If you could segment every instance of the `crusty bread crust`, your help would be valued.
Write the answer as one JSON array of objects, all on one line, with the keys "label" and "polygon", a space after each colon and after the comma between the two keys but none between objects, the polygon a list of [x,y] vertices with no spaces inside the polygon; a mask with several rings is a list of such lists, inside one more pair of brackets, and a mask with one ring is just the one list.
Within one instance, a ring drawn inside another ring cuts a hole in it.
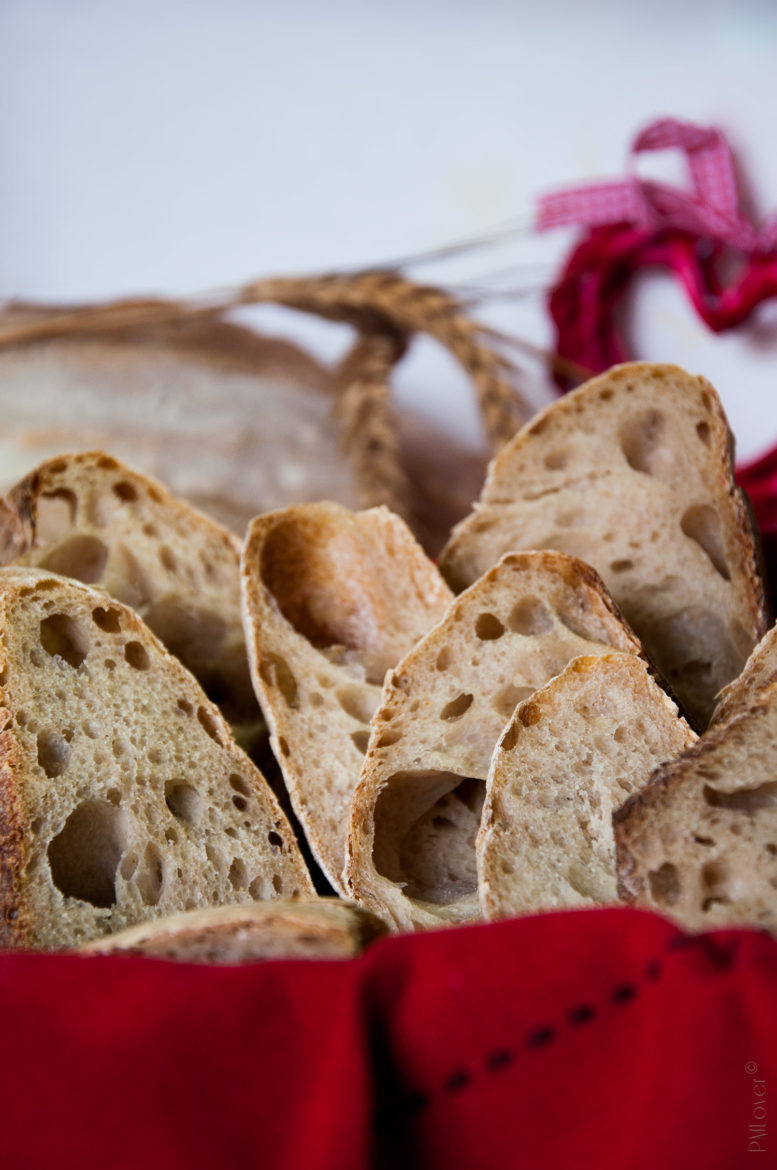
[{"label": "crusty bread crust", "polygon": [[136,926],[81,948],[84,954],[127,954],[192,963],[240,964],[277,959],[348,959],[360,955],[366,946],[386,934],[386,925],[364,909],[334,898],[316,898],[253,904],[249,906],[216,907],[188,912]]},{"label": "crusty bread crust", "polygon": [[485,919],[492,920],[564,906],[592,906],[616,901],[616,876],[612,813],[626,798],[646,784],[655,766],[676,756],[697,739],[675,705],[651,677],[647,665],[633,654],[616,653],[573,659],[563,672],[518,706],[492,757],[477,847],[479,897]]},{"label": "crusty bread crust", "polygon": [[379,702],[384,675],[444,613],[453,598],[435,566],[429,561],[403,521],[382,507],[355,514],[335,503],[319,503],[284,509],[258,517],[249,525],[242,566],[244,621],[254,686],[269,725],[273,749],[281,767],[294,809],[315,856],[334,888],[341,892],[348,810],[366,749],[371,717]]},{"label": "crusty bread crust", "polygon": [[574,553],[594,566],[694,723],[702,729],[710,718],[716,693],[739,673],[750,651],[767,628],[766,605],[754,532],[746,500],[733,481],[731,434],[719,399],[711,384],[674,366],[634,362],[614,368],[551,405],[524,427],[492,462],[479,504],[455,529],[441,556],[441,568],[455,589],[468,585],[508,550],[550,547]]},{"label": "crusty bread crust", "polygon": [[754,925],[777,931],[777,793],[773,779],[777,771],[777,684],[771,684],[749,705],[738,707],[726,722],[716,724],[676,760],[659,766],[648,785],[629,799],[614,816],[619,895],[623,900],[665,913],[689,929],[698,930],[731,924]]},{"label": "crusty bread crust", "polygon": [[0,945],[55,949],[74,946],[141,921],[193,907],[312,893],[313,888],[291,828],[260,772],[231,739],[228,725],[186,669],[154,637],[135,612],[100,590],[37,569],[10,567],[0,573]]},{"label": "crusty bread crust", "polygon": [[455,600],[443,619],[386,678],[380,707],[374,717],[367,755],[353,799],[348,830],[346,884],[351,897],[389,920],[398,931],[479,919],[475,847],[490,760],[496,744],[517,704],[562,671],[573,657],[616,650],[639,655],[641,645],[621,617],[593,568],[563,553],[544,551],[510,554]]},{"label": "crusty bread crust", "polygon": [[136,610],[151,629],[200,681],[205,690],[221,707],[241,743],[249,749],[264,730],[251,683],[241,617],[239,570],[241,545],[236,536],[210,518],[171,494],[162,484],[127,467],[100,450],[59,456],[37,467],[11,490],[7,503],[13,510],[13,521],[23,533],[23,542],[15,541],[4,562],[43,568],[101,587]]},{"label": "crusty bread crust", "polygon": [[764,688],[777,680],[777,627],[773,626],[764,636],[751,653],[740,675],[736,678],[718,694],[716,705],[711,723],[716,724],[726,721],[738,708],[750,705]]}]

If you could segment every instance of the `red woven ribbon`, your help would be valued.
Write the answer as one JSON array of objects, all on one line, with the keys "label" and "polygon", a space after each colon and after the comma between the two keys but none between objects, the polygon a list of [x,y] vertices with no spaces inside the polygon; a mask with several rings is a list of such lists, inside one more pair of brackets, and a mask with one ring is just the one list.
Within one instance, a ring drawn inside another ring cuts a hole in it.
[{"label": "red woven ribbon", "polygon": [[[536,223],[538,230],[577,224],[588,229],[568,257],[550,295],[549,306],[556,330],[557,353],[597,373],[632,356],[616,322],[616,310],[635,273],[648,266],[671,270],[679,279],[700,318],[716,333],[742,324],[761,302],[777,295],[777,213],[757,225],[742,212],[731,150],[721,130],[663,118],[644,129],[632,144],[632,158],[646,152],[676,147],[686,156],[689,180],[688,190],[641,178],[633,171],[622,180],[585,186],[546,195],[539,200]],[[737,480],[749,492],[762,532],[777,534],[777,447],[757,461],[737,467]],[[735,274],[723,276],[724,262]]]}]

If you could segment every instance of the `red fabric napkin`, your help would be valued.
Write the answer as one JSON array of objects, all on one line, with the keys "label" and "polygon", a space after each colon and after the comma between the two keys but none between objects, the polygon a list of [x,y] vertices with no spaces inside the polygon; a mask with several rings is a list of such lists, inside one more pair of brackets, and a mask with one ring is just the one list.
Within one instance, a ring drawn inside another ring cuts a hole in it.
[{"label": "red fabric napkin", "polygon": [[777,943],[759,932],[727,930],[692,938],[654,915],[626,909],[550,913],[517,921],[385,940],[352,962],[278,962],[243,968],[193,967],[135,958],[8,955],[0,958],[2,1165],[17,1170],[96,1166],[122,1170],[191,1170],[193,1166],[347,1170],[365,1166],[579,1170],[603,1167],[727,1170],[777,1162],[777,1133],[767,1117],[777,1078]]}]

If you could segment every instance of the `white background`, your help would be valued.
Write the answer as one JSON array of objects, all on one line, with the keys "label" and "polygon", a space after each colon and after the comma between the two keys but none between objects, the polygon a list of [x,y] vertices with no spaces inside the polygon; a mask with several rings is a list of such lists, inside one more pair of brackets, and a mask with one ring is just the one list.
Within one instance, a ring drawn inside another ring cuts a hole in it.
[{"label": "white background", "polygon": [[[513,3],[496,0],[397,0],[385,5],[346,2],[216,0],[0,0],[0,296],[91,298],[134,292],[187,293],[253,276],[317,271],[388,260],[514,221],[526,222],[538,193],[562,184],[622,174],[629,142],[637,129],[660,114],[719,124],[731,136],[758,217],[777,206],[777,81],[777,6],[771,0]],[[681,363],[708,376],[721,390],[744,456],[757,453],[777,436],[777,312],[764,308],[755,327],[716,339],[706,332],[667,277],[641,280],[634,307],[638,356]],[[528,295],[487,309],[487,318],[542,345],[551,341],[541,293],[571,237],[560,233],[536,238],[525,232],[460,264],[418,270],[427,279],[494,281],[496,271],[515,265],[514,280]],[[466,436],[477,428],[466,384],[431,344],[412,353],[400,373],[400,392]],[[269,313],[266,327],[288,329],[331,357],[346,340],[335,329]],[[673,163],[657,161],[661,174],[674,174]]]}]

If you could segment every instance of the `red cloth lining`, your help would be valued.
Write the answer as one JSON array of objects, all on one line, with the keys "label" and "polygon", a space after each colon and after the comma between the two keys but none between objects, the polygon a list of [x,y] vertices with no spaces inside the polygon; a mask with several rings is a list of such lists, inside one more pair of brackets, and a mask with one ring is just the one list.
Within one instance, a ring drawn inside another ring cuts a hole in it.
[{"label": "red cloth lining", "polygon": [[14,1169],[106,1165],[117,1169],[172,1170],[195,1165],[346,1169],[368,1166],[572,1168],[705,1166],[705,1170],[750,1165],[747,1141],[764,1142],[774,1158],[777,1139],[753,1135],[760,1080],[777,1084],[777,943],[759,932],[726,930],[692,939],[659,917],[628,909],[549,913],[517,921],[385,940],[355,962],[281,962],[241,968],[193,967],[132,958],[7,955],[0,958],[0,1001],[3,1005],[3,1163]]}]

